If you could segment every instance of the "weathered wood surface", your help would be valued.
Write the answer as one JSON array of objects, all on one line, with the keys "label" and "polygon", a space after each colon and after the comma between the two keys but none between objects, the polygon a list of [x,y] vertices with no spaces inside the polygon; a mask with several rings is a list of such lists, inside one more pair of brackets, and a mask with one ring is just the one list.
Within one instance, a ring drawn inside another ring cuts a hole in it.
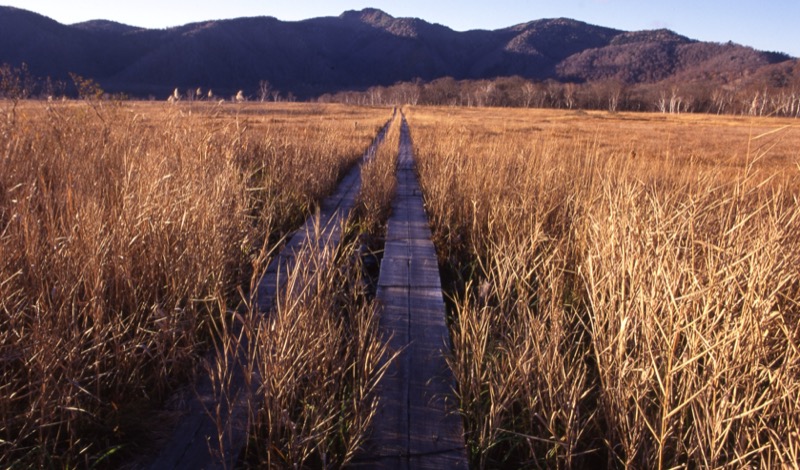
[{"label": "weathered wood surface", "polygon": [[[238,350],[223,355],[213,349],[204,359],[205,366],[211,370],[221,370],[226,374],[225,382],[230,384],[222,395],[208,373],[201,372],[193,391],[180,405],[181,418],[161,452],[149,466],[152,470],[169,469],[185,469],[189,470],[233,468],[245,444],[251,422],[249,412],[261,403],[257,391],[260,381],[255,368],[249,373],[240,365],[245,363],[246,340],[241,340]],[[304,225],[293,234],[279,254],[272,260],[259,282],[254,298],[257,310],[265,315],[273,308],[277,295],[284,288],[289,274],[301,257],[310,252],[330,254],[331,250],[304,250],[308,246],[337,246],[341,239],[341,229],[355,203],[361,185],[360,162],[346,174],[333,194],[324,200],[318,211],[307,219]],[[390,119],[365,153],[361,163],[373,158],[390,124]],[[237,323],[229,334],[239,336],[243,325]]]},{"label": "weathered wood surface", "polygon": [[379,386],[380,407],[375,422],[373,432],[362,453],[351,466],[358,468],[403,469],[468,469],[462,421],[452,392],[454,380],[444,358],[450,346],[450,337],[445,321],[445,310],[435,249],[432,242],[420,188],[414,171],[413,154],[407,123],[403,120],[397,173],[398,185],[387,230],[387,239],[378,284],[377,298],[381,308],[380,324],[383,332],[390,337],[391,351],[401,351],[397,359],[391,364]]}]

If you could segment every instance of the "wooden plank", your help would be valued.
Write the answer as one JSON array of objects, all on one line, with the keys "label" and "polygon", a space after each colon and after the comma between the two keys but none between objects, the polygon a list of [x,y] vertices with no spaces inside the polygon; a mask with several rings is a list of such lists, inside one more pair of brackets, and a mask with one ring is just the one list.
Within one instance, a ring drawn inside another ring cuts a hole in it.
[{"label": "wooden plank", "polygon": [[439,275],[438,264],[435,257],[431,258],[412,257],[407,253],[401,256],[390,257],[385,254],[382,262],[378,285],[380,287],[432,287],[437,289],[441,289],[441,283]]},{"label": "wooden plank", "polygon": [[[385,254],[382,261],[378,283],[378,287],[407,287],[408,285],[410,260],[406,257],[390,257]],[[387,304],[392,305],[388,301]]]},{"label": "wooden plank", "polygon": [[386,241],[384,249],[384,257],[400,256],[431,259],[436,259],[437,256],[434,245],[430,239],[418,239],[406,238],[402,240],[396,239],[391,239]]},{"label": "wooden plank", "polygon": [[409,237],[409,224],[407,223],[398,222],[389,226],[387,229],[386,241],[398,241],[407,240]]}]

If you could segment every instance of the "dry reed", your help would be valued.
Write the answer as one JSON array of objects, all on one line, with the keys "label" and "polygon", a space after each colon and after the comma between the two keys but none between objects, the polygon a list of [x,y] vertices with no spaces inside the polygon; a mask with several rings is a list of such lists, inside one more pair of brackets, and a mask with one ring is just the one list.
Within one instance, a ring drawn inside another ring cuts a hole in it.
[{"label": "dry reed", "polygon": [[[410,114],[425,196],[442,265],[449,269],[454,350],[451,365],[456,376],[473,462],[479,468],[506,466],[557,468],[792,467],[798,462],[800,414],[800,360],[798,320],[800,241],[795,128],[765,134],[784,125],[781,121],[698,118],[665,120],[644,115],[609,116],[545,112],[414,109]],[[654,134],[669,138],[651,141]]]},{"label": "dry reed", "polygon": [[343,107],[245,107],[130,105],[95,102],[88,104],[22,104],[3,121],[0,149],[0,466],[111,466],[146,448],[163,418],[160,406],[170,392],[194,376],[197,359],[221,325],[224,310],[242,300],[236,289],[246,281],[259,253],[252,245],[268,248],[313,208],[314,201],[332,189],[343,170],[356,159],[387,115],[387,110],[354,110]]},{"label": "dry reed", "polygon": [[375,306],[366,299],[357,244],[352,241],[338,247],[330,245],[301,252],[301,261],[288,276],[286,290],[279,296],[276,309],[266,319],[255,322],[252,356],[258,374],[263,378],[261,390],[263,405],[257,412],[246,463],[253,467],[284,468],[339,468],[351,460],[367,435],[377,407],[375,386],[385,370],[381,363],[385,350],[378,333]]},{"label": "dry reed", "polygon": [[377,150],[376,154],[362,166],[361,173],[362,184],[356,205],[355,217],[359,224],[359,232],[373,236],[381,236],[381,228],[385,229],[385,224],[388,219],[392,201],[395,193],[396,182],[395,171],[397,164],[400,131],[399,114],[397,114],[388,130],[383,143]]},{"label": "dry reed", "polygon": [[342,229],[345,239],[338,247],[332,239],[321,245],[312,242],[296,256],[299,262],[288,275],[285,290],[279,295],[276,309],[265,319],[253,318],[247,330],[253,332],[252,362],[262,380],[263,406],[258,410],[246,464],[254,467],[285,468],[340,468],[350,462],[367,436],[377,408],[376,385],[383,375],[389,358],[379,333],[376,307],[371,298],[364,275],[366,269],[362,264],[366,243],[379,237],[387,219],[395,185],[394,173],[399,135],[399,123],[393,122],[383,142],[361,167],[361,187],[353,213]]}]

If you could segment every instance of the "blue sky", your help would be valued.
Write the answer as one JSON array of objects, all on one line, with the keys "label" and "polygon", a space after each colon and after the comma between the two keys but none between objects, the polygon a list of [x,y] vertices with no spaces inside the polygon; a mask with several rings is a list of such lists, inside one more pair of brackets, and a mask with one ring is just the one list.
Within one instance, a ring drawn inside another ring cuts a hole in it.
[{"label": "blue sky", "polygon": [[493,0],[489,1],[425,0],[386,1],[382,0],[305,0],[281,1],[255,0],[195,0],[191,1],[145,0],[122,2],[103,0],[0,0],[0,4],[15,6],[40,13],[66,24],[100,18],[143,27],[166,27],[204,20],[266,15],[285,20],[297,20],[320,16],[335,16],[348,9],[379,8],[394,16],[412,16],[445,25],[457,30],[500,28],[540,18],[569,17],[594,24],[626,30],[652,29],[665,27],[695,39],[722,42],[731,41],[761,49],[785,52],[800,58],[800,0],[529,0]]}]

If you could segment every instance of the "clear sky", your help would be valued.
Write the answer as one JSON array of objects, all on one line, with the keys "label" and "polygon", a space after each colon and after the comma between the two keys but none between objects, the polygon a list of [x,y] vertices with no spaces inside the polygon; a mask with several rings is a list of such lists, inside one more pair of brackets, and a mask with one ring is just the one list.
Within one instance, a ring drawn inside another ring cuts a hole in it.
[{"label": "clear sky", "polygon": [[466,0],[411,0],[397,1],[375,0],[194,0],[190,1],[156,0],[117,1],[101,0],[0,0],[0,4],[14,6],[37,12],[67,24],[93,19],[108,19],[136,26],[159,28],[206,20],[253,16],[274,16],[283,20],[298,20],[321,16],[335,16],[346,10],[376,7],[396,17],[411,16],[442,24],[461,31],[471,29],[494,29],[542,18],[568,17],[594,24],[625,30],[653,29],[666,27],[691,38],[719,42],[732,41],[759,49],[785,52],[800,58],[800,0],[488,0],[479,2]]}]

